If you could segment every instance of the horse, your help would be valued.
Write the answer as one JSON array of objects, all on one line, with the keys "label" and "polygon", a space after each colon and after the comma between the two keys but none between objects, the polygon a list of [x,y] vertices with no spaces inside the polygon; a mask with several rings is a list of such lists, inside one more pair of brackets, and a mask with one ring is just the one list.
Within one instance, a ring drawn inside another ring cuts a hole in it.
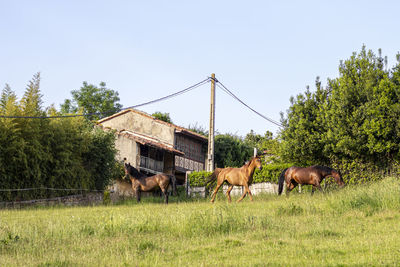
[{"label": "horse", "polygon": [[332,168],[324,166],[315,165],[310,167],[304,168],[293,166],[289,168],[284,169],[281,173],[279,177],[278,186],[278,195],[282,194],[284,181],[286,182],[287,194],[292,190],[299,184],[303,185],[304,184],[313,186],[311,194],[313,194],[316,188],[322,191],[320,184],[322,180],[326,177],[333,177],[338,185],[342,188],[345,184],[342,178],[340,172]]},{"label": "horse", "polygon": [[124,163],[125,171],[125,178],[129,177],[132,184],[132,188],[136,195],[137,202],[140,202],[141,196],[141,192],[148,192],[160,188],[164,196],[165,200],[165,204],[168,204],[168,194],[167,190],[171,182],[173,187],[173,179],[172,175],[168,175],[163,173],[152,176],[147,177],[147,176],[141,173],[134,167],[128,163]]},{"label": "horse", "polygon": [[231,201],[230,193],[234,185],[240,186],[244,186],[245,188],[243,195],[236,202],[240,202],[246,195],[248,193],[251,201],[253,201],[252,195],[249,186],[252,182],[255,168],[262,169],[260,157],[254,157],[247,163],[239,168],[234,168],[230,167],[226,168],[218,168],[211,174],[207,184],[212,181],[217,180],[217,185],[212,195],[211,202],[212,203],[214,202],[216,195],[219,189],[226,180],[230,184],[226,193],[229,203]]}]

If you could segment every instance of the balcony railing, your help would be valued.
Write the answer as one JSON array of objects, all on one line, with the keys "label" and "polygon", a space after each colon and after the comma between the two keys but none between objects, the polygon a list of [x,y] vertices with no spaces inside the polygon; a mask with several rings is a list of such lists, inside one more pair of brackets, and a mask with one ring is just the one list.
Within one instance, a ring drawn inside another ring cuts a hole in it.
[{"label": "balcony railing", "polygon": [[147,157],[141,156],[140,157],[140,168],[143,169],[154,172],[158,173],[159,172],[163,172],[164,166],[164,162],[162,161],[158,161]]}]

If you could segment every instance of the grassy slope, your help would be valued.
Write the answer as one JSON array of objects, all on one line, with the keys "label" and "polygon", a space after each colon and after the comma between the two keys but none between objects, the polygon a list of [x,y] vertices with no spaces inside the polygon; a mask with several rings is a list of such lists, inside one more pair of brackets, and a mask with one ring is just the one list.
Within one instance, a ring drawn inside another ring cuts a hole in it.
[{"label": "grassy slope", "polygon": [[261,265],[303,266],[372,265],[400,265],[400,180],[389,178],[375,184],[353,188],[348,188],[328,194],[302,195],[293,194],[288,198],[281,196],[267,196],[255,197],[255,201],[251,203],[248,199],[241,203],[226,204],[223,198],[213,205],[205,201],[173,203],[167,206],[160,203],[126,204],[113,206],[44,208],[20,210],[0,210],[0,262],[2,266],[30,265],[49,266],[122,266],[127,265],[158,266],[231,266],[244,265],[248,266]]}]

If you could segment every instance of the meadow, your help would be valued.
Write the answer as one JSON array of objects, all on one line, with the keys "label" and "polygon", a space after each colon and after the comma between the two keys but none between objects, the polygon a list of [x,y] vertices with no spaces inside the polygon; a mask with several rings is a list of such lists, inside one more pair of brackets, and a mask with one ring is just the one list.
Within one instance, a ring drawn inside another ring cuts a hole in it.
[{"label": "meadow", "polygon": [[400,265],[400,181],[396,178],[387,178],[378,182],[336,190],[327,193],[305,194],[292,194],[288,197],[272,195],[255,196],[253,203],[247,198],[241,203],[227,204],[225,196],[220,195],[213,205],[206,199],[196,199],[188,201],[172,197],[170,205],[163,205],[161,199],[147,200],[140,204],[128,200],[117,205],[86,207],[41,207],[16,210],[0,210],[0,266],[7,266],[381,266]]}]

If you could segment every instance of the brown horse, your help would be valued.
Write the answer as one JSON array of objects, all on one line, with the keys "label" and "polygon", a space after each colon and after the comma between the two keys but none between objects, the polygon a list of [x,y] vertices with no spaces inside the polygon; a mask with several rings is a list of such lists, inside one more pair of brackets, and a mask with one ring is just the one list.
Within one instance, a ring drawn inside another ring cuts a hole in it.
[{"label": "brown horse", "polygon": [[165,198],[165,203],[168,204],[168,194],[167,190],[169,186],[173,181],[172,180],[173,177],[171,175],[163,174],[159,174],[152,176],[148,177],[139,172],[137,169],[128,163],[124,163],[126,177],[129,177],[132,183],[132,188],[136,195],[137,202],[140,202],[141,194],[142,190],[144,192],[154,191],[156,189],[160,188]]},{"label": "brown horse", "polygon": [[244,186],[245,188],[243,195],[239,198],[237,202],[240,202],[246,195],[248,193],[251,201],[253,200],[251,192],[249,186],[252,182],[255,168],[259,168],[261,171],[261,161],[259,157],[253,157],[248,163],[239,168],[230,168],[232,167],[224,168],[217,168],[212,174],[209,179],[207,183],[217,179],[217,185],[212,195],[211,202],[214,202],[217,193],[219,189],[226,180],[229,184],[229,187],[226,193],[229,203],[231,201],[230,193],[234,185],[240,186]]},{"label": "brown horse", "polygon": [[283,190],[283,185],[286,181],[287,194],[292,190],[299,184],[311,185],[313,186],[311,194],[313,194],[316,188],[322,190],[320,184],[322,180],[326,177],[333,177],[338,185],[342,187],[345,185],[339,172],[329,167],[317,165],[305,168],[297,167],[293,166],[282,171],[279,178],[278,185],[278,194],[280,195]]}]

